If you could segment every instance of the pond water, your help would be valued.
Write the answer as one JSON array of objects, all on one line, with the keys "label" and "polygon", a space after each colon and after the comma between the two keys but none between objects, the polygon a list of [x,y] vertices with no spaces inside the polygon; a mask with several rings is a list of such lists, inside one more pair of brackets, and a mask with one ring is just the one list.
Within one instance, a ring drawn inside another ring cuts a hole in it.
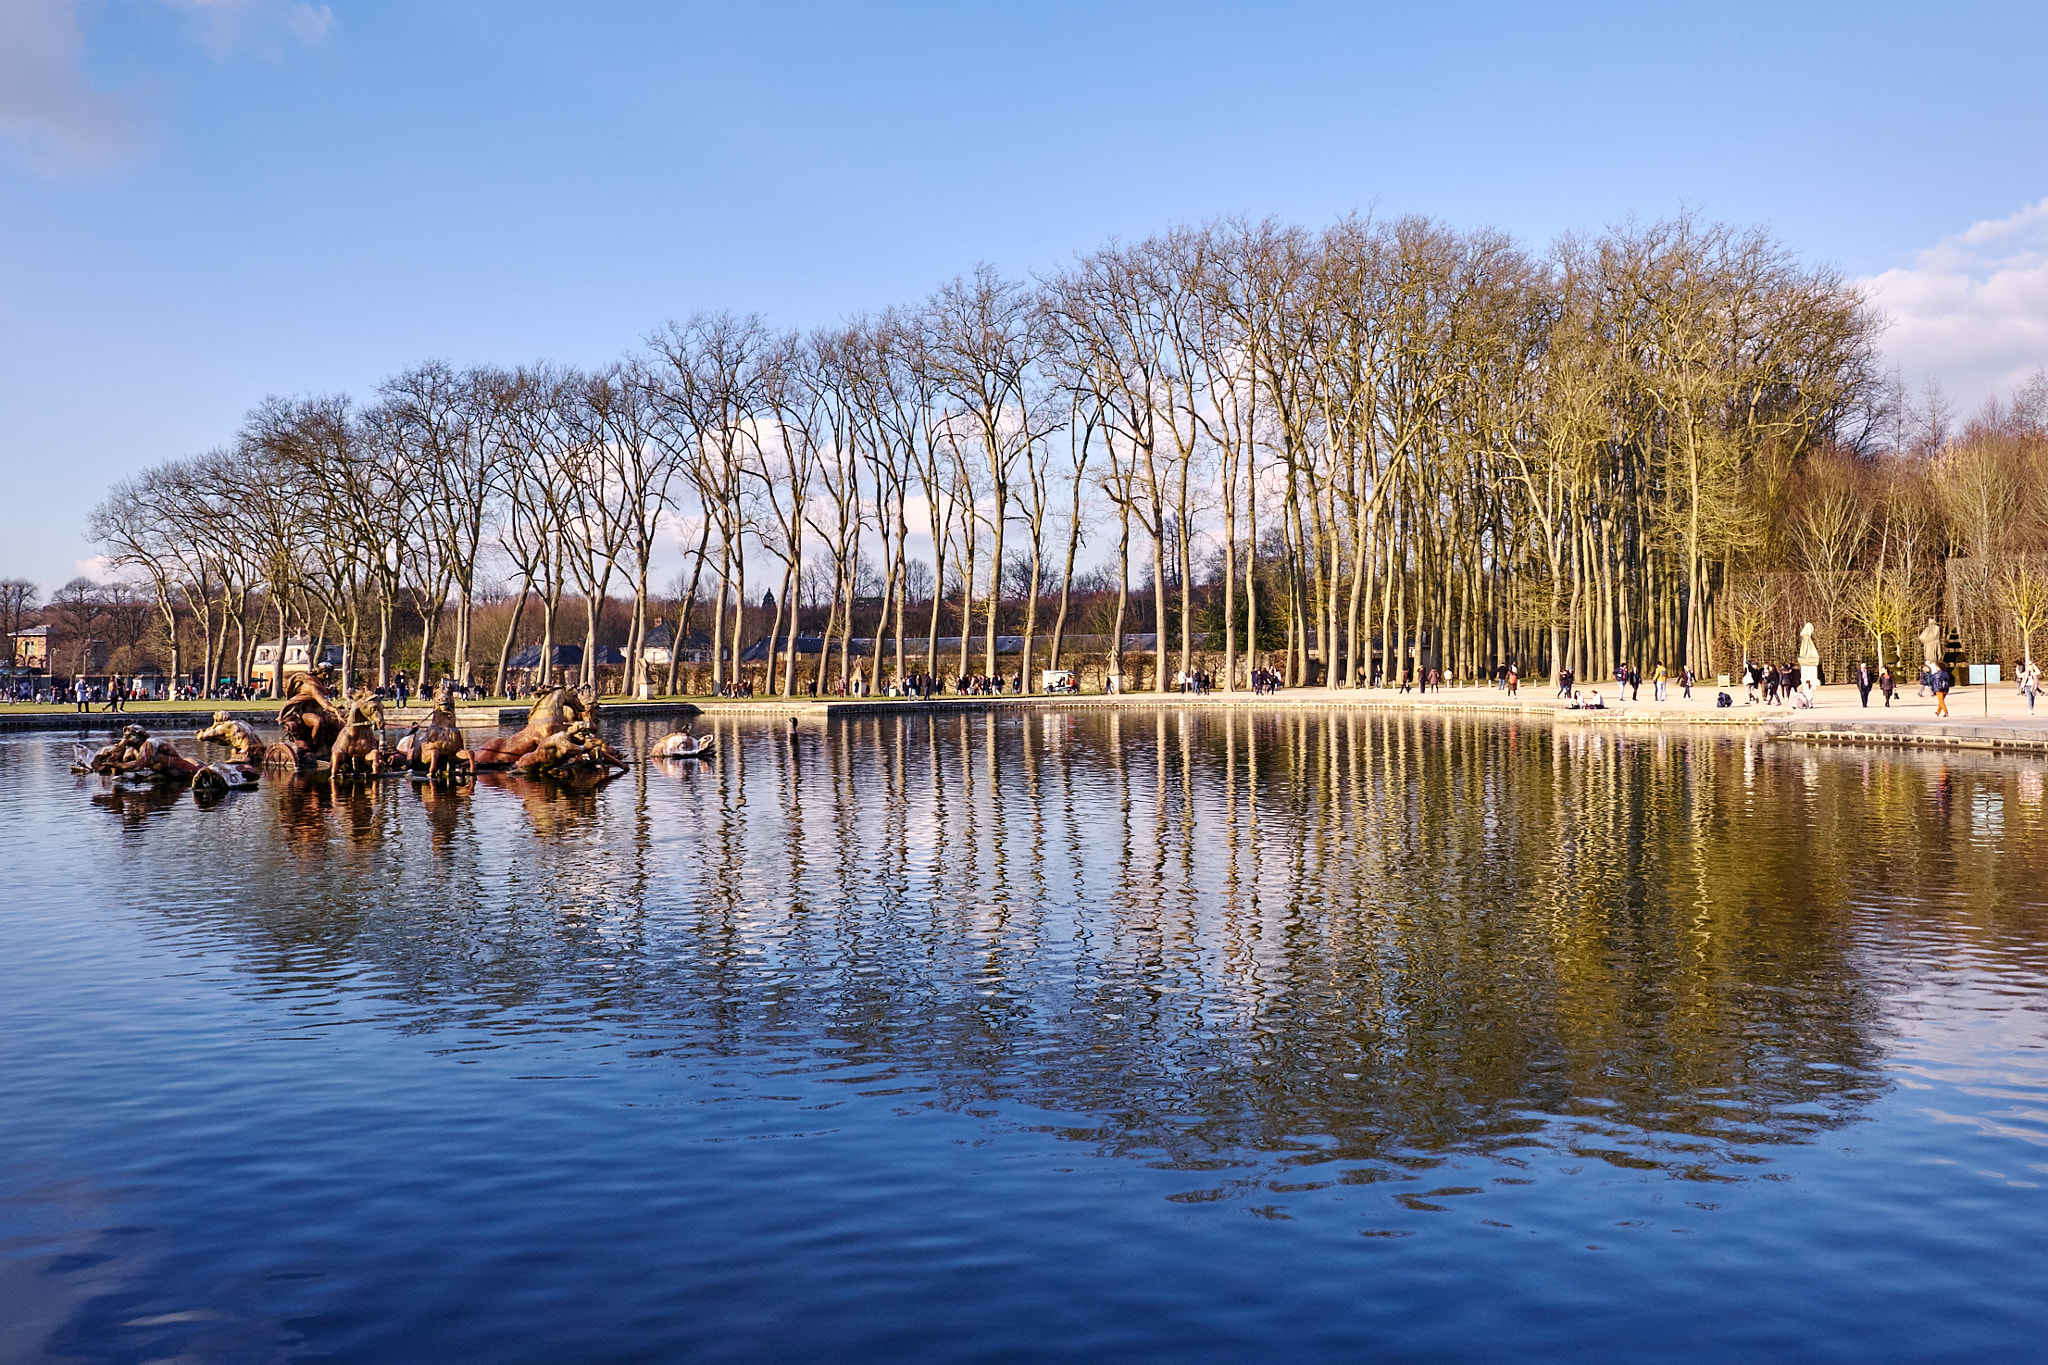
[{"label": "pond water", "polygon": [[0,736],[0,812],[8,873],[0,936],[0,1361],[75,1361],[1856,1360],[2037,1359],[2048,1334],[2048,855],[2040,761],[1774,746],[1738,729],[1664,731],[1356,713],[1163,711],[842,719],[821,727],[724,720],[717,762],[648,764],[591,793],[487,778],[466,792],[273,784],[202,807],[190,794],[125,794],[67,772],[70,735]]}]

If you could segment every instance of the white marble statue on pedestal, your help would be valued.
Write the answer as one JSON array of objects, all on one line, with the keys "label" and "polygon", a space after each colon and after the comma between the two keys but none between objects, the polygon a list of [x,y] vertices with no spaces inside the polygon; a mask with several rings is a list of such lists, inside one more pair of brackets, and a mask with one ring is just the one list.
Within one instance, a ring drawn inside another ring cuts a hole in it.
[{"label": "white marble statue on pedestal", "polygon": [[1813,624],[1807,621],[1802,627],[1797,658],[1802,682],[1820,684],[1820,655],[1813,639]]}]

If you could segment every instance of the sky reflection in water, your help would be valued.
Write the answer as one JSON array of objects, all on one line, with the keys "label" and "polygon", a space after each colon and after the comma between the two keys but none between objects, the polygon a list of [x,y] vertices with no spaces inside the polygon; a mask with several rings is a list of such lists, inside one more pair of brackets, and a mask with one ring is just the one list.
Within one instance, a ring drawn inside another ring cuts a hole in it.
[{"label": "sky reflection in water", "polygon": [[1738,731],[1169,711],[843,720],[790,737],[774,724],[722,721],[717,762],[648,764],[592,792],[486,777],[471,791],[278,784],[201,809],[189,794],[124,794],[62,772],[68,740],[0,739],[0,811],[15,842],[15,894],[0,915],[0,1007],[11,1099],[0,1119],[0,1359],[432,1360],[1195,1358],[1573,1359],[1982,1357],[2048,1336],[2034,1270],[2048,1246],[2048,1117],[2041,765],[2034,761],[1768,746]]}]

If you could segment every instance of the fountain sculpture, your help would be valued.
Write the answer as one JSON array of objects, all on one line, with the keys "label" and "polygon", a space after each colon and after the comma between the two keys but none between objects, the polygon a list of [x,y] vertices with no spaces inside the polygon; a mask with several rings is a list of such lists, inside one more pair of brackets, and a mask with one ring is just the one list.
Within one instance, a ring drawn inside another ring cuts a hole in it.
[{"label": "fountain sculpture", "polygon": [[594,725],[597,719],[598,706],[594,690],[586,685],[578,690],[560,686],[541,698],[531,708],[525,725],[516,735],[492,740],[474,750],[473,764],[480,769],[507,768],[515,765],[539,748],[544,741],[579,722]]}]

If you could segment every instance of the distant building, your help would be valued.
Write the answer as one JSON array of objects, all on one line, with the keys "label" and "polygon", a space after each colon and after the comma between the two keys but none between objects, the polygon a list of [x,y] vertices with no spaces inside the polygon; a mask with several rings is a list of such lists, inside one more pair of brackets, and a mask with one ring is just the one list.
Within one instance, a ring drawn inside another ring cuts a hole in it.
[{"label": "distant building", "polygon": [[[258,643],[251,668],[252,682],[258,686],[267,687],[288,678],[294,673],[308,671],[312,666],[312,642],[309,637],[289,637],[281,643],[276,640]],[[331,644],[323,647],[321,660],[338,671],[344,666],[345,650],[341,645]],[[282,657],[282,680],[279,676],[280,653]]]},{"label": "distant building", "polygon": [[10,633],[9,674],[16,677],[43,677],[48,676],[51,626],[41,625]]},{"label": "distant building", "polygon": [[[668,668],[674,657],[674,627],[658,617],[648,630],[642,654],[648,667]],[[707,631],[692,630],[683,645],[682,662],[689,663],[709,662],[711,641]]]},{"label": "distant building", "polygon": [[[507,662],[507,675],[517,674],[519,681],[533,685],[559,685],[581,674],[585,649],[579,644],[554,644],[542,679],[530,676],[541,671],[541,646],[528,645],[514,653]],[[600,668],[622,668],[626,662],[623,652],[612,646],[598,646],[596,653],[596,665]]]}]

